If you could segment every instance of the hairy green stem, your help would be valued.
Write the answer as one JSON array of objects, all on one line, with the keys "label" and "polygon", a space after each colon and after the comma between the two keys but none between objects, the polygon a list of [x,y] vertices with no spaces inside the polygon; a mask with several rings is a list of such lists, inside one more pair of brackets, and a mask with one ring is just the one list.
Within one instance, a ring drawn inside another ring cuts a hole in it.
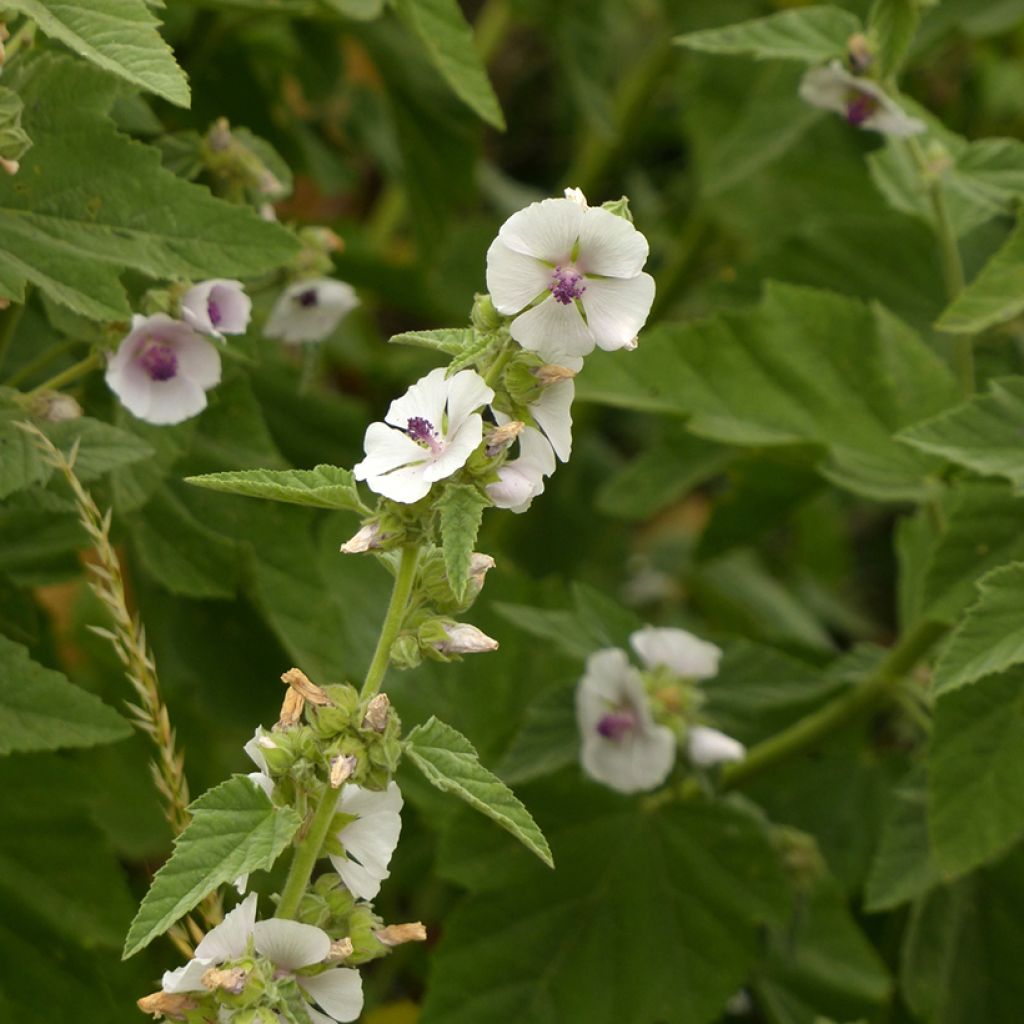
[{"label": "hairy green stem", "polygon": [[807,749],[829,735],[895,695],[901,680],[945,632],[945,627],[932,622],[924,622],[909,632],[888,654],[875,671],[838,698],[799,720],[787,728],[751,748],[743,760],[724,768],[721,779],[722,789],[731,789],[743,785],[767,769]]},{"label": "hairy green stem", "polygon": [[361,698],[365,700],[375,696],[379,689],[390,661],[390,650],[400,630],[415,579],[419,550],[418,545],[408,544],[403,549],[390,600],[375,651],[361,690]]},{"label": "hairy green stem", "polygon": [[328,834],[335,812],[339,792],[328,783],[323,790],[306,833],[296,849],[280,899],[275,916],[279,918],[294,918],[310,880],[315,865]]},{"label": "hairy green stem", "polygon": [[513,357],[517,350],[517,346],[506,341],[503,346],[499,351],[491,365],[487,370],[483,378],[486,385],[493,388],[504,368]]},{"label": "hairy green stem", "polygon": [[101,355],[97,352],[92,352],[83,359],[55,375],[33,389],[30,393],[34,395],[46,390],[56,390],[85,376],[101,365]]}]

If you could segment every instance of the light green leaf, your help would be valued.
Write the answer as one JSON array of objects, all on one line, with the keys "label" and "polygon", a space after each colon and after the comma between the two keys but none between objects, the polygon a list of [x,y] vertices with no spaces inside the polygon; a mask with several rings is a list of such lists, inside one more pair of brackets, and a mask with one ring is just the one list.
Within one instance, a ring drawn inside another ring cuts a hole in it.
[{"label": "light green leaf", "polygon": [[934,493],[937,464],[925,455],[907,456],[907,449],[892,439],[894,431],[954,404],[960,396],[954,379],[942,361],[905,324],[883,308],[815,289],[768,283],[761,304],[752,311],[724,313],[708,321],[661,327],[645,335],[642,344],[628,359],[595,357],[577,383],[577,397],[622,407],[689,417],[689,430],[704,438],[739,446],[815,445],[826,452],[818,470],[832,481],[864,496],[882,500],[920,500]]},{"label": "light green leaf", "polygon": [[886,80],[897,75],[915,35],[920,17],[920,0],[874,0],[868,20],[868,36],[877,51],[879,79]]},{"label": "light green leaf", "polygon": [[445,328],[432,330],[402,332],[389,338],[389,343],[439,351],[452,356],[460,354],[473,343],[476,332],[471,328]]},{"label": "light green leaf", "polygon": [[187,477],[187,483],[217,491],[318,508],[351,510],[363,514],[369,511],[360,498],[351,471],[325,464],[310,470],[250,470],[216,473]]},{"label": "light green leaf", "polygon": [[79,55],[112,73],[179,106],[188,107],[191,101],[186,75],[177,64],[171,50],[158,33],[159,23],[151,14],[143,0],[5,0],[6,9],[24,14],[35,21],[46,34],[58,39]]},{"label": "light green leaf", "polygon": [[384,0],[321,0],[324,6],[346,17],[354,20],[367,21],[375,19],[383,12]]},{"label": "light green leaf", "polygon": [[937,702],[929,755],[929,827],[937,858],[946,878],[963,874],[1006,852],[1024,833],[1024,670],[1019,667],[949,693]]},{"label": "light green leaf", "polygon": [[1014,484],[1017,490],[1024,489],[1024,377],[1008,377],[989,380],[990,393],[974,396],[969,400],[933,418],[912,426],[898,435],[899,439],[921,450],[941,457],[983,475],[1004,477]]},{"label": "light green leaf", "polygon": [[483,63],[476,49],[472,31],[463,14],[457,0],[393,0],[395,11],[420,39],[426,48],[429,58],[456,95],[486,122],[499,130],[504,130],[505,123],[499,102],[488,79]]},{"label": "light green leaf", "polygon": [[811,6],[787,11],[717,29],[704,30],[676,37],[674,43],[689,49],[716,54],[748,55],[760,59],[772,58],[797,60],[809,64],[818,64],[846,56],[849,37],[862,29],[858,17],[835,6]]},{"label": "light green leaf", "polygon": [[268,870],[288,845],[301,824],[301,817],[290,807],[275,807],[263,791],[245,776],[238,775],[211,789],[191,804],[192,821],[178,837],[170,857],[156,874],[127,935],[123,955],[124,960],[135,954],[196,906],[207,895],[219,886],[255,870]]},{"label": "light green leaf", "polygon": [[1006,242],[942,314],[936,324],[939,329],[953,333],[976,333],[1016,317],[1024,308],[1024,220],[1021,220]]},{"label": "light green leaf", "polygon": [[22,751],[39,751],[92,746],[124,739],[132,733],[129,723],[95,696],[70,683],[64,675],[30,659],[27,649],[0,635],[0,754]]},{"label": "light green leaf", "polygon": [[51,299],[94,320],[127,320],[131,310],[118,276],[127,268],[155,278],[249,277],[287,262],[299,246],[293,236],[279,225],[262,221],[253,211],[214,198],[205,188],[184,182],[161,166],[158,152],[117,132],[106,113],[118,92],[118,83],[93,67],[72,58],[46,55],[13,70],[9,80],[25,101],[25,126],[34,141],[17,176],[0,175],[0,297],[22,302],[27,281],[36,285]]},{"label": "light green leaf", "polygon": [[457,731],[432,716],[427,722],[412,729],[404,741],[404,751],[430,783],[442,791],[454,794],[508,831],[551,868],[555,866],[547,841],[527,810],[504,783],[480,764],[476,750],[468,740]]},{"label": "light green leaf", "polygon": [[461,602],[464,598],[469,579],[470,564],[482,518],[483,510],[492,504],[476,486],[452,484],[445,488],[439,504],[441,534],[445,565],[449,584],[457,601]]},{"label": "light green leaf", "polygon": [[31,146],[31,140],[21,126],[23,106],[21,99],[16,93],[5,87],[0,87],[0,158],[18,161]]},{"label": "light green leaf", "polygon": [[935,667],[932,690],[936,697],[995,673],[1002,672],[1024,661],[1024,564],[1016,563],[993,570],[978,581],[979,599],[969,608],[944,648]]}]

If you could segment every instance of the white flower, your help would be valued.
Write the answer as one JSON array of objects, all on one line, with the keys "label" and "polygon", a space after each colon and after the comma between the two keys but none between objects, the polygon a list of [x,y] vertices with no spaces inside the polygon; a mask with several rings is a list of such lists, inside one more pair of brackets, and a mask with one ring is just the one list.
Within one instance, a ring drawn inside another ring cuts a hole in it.
[{"label": "white flower", "polygon": [[288,344],[321,341],[333,331],[342,318],[358,306],[359,301],[354,290],[349,284],[328,278],[299,280],[291,285],[279,296],[264,328],[265,336],[279,339]]},{"label": "white flower", "polygon": [[584,210],[588,209],[589,205],[585,195],[581,189],[577,187],[566,187],[563,193],[565,198],[574,201]]},{"label": "white flower", "polygon": [[458,655],[489,652],[498,649],[499,645],[497,641],[490,637],[477,627],[470,624],[453,622],[444,626],[447,639],[437,644],[437,649],[445,654],[454,654]]},{"label": "white flower", "polygon": [[666,668],[680,677],[702,679],[716,676],[722,652],[716,645],[702,640],[687,631],[676,628],[646,626],[630,635],[631,645],[648,670]]},{"label": "white flower", "polygon": [[378,894],[382,881],[389,876],[388,865],[397,844],[401,828],[400,812],[404,803],[397,783],[391,782],[383,792],[369,790],[354,784],[344,786],[338,798],[336,811],[356,818],[334,835],[344,848],[346,856],[330,855],[330,860],[344,883],[354,896],[361,899],[372,899]]},{"label": "white flower", "polygon": [[[268,798],[272,798],[275,786],[270,774],[263,750],[275,747],[274,741],[261,727],[257,727],[252,739],[245,744],[243,748],[248,757],[259,767],[260,771],[246,774],[249,780],[266,794]],[[239,895],[244,895],[248,885],[249,873],[245,873],[234,880],[233,884]]]},{"label": "white flower", "polygon": [[181,300],[181,315],[183,320],[199,332],[222,339],[224,335],[245,334],[250,319],[252,304],[241,283],[236,280],[212,279],[200,283],[189,289]]},{"label": "white flower", "polygon": [[486,486],[486,493],[496,507],[519,513],[526,511],[534,499],[545,490],[544,478],[552,474],[556,467],[555,457],[550,443],[539,431],[531,427],[525,427],[518,437],[519,455],[516,459],[506,462],[497,471],[499,480]]},{"label": "white flower", "polygon": [[567,462],[571,456],[572,440],[571,430],[572,426],[571,408],[575,393],[575,382],[570,379],[550,384],[545,387],[536,401],[527,407],[538,426],[550,443],[553,450],[560,461]]},{"label": "white flower", "polygon": [[811,69],[803,76],[799,89],[799,96],[811,105],[841,114],[852,125],[897,137],[907,137],[927,130],[924,122],[909,115],[872,80],[858,77],[846,70],[838,60],[833,60],[829,65]]},{"label": "white flower", "polygon": [[687,752],[689,760],[698,767],[709,767],[719,764],[740,761],[745,757],[746,749],[742,743],[716,729],[705,726],[696,725],[690,727],[687,734]]},{"label": "white flower", "polygon": [[140,419],[155,424],[176,424],[197,414],[207,406],[206,392],[220,381],[221,373],[220,357],[214,346],[187,324],[161,313],[146,317],[134,315],[131,329],[109,361],[105,376],[108,385],[128,410]]},{"label": "white flower", "polygon": [[617,649],[605,649],[592,654],[587,660],[586,671],[577,688],[576,699],[577,720],[581,735],[581,759],[584,770],[593,778],[623,793],[651,790],[664,782],[674,764],[676,743],[672,729],[654,722],[639,672],[630,665],[625,652]]},{"label": "white flower", "polygon": [[483,422],[478,410],[493,399],[494,393],[474,370],[464,370],[447,379],[443,368],[436,368],[413,385],[404,396],[392,402],[384,421],[373,423],[367,429],[364,440],[366,458],[352,469],[356,480],[364,480],[373,491],[399,503],[414,503],[427,495],[433,482],[449,477],[463,466],[483,438]]},{"label": "white flower", "polygon": [[653,303],[655,288],[653,279],[641,270],[649,253],[647,240],[630,222],[603,209],[586,206],[581,193],[570,198],[547,199],[519,211],[505,222],[487,253],[487,286],[496,309],[504,315],[516,315],[510,326],[511,336],[527,349],[541,353],[545,359],[578,370],[583,359],[596,345],[607,350],[633,347]]},{"label": "white flower", "polygon": [[[221,924],[212,929],[196,947],[194,959],[185,966],[163,974],[162,989],[168,993],[207,992],[202,980],[209,968],[247,956],[251,942],[256,952],[270,960],[281,974],[288,974],[323,962],[330,953],[331,939],[322,929],[290,920],[276,919],[256,922],[257,898],[255,892],[226,916]],[[324,1011],[308,1005],[306,1010],[313,1024],[354,1021],[362,1011],[363,1000],[361,976],[358,971],[350,968],[334,967],[313,976],[295,975],[295,980],[306,995]]]}]

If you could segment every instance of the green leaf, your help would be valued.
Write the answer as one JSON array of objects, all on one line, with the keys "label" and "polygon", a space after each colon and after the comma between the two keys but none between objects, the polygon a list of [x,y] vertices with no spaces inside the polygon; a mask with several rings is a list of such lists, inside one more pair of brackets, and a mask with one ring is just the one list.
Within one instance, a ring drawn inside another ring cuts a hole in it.
[{"label": "green leaf", "polygon": [[458,602],[463,601],[469,580],[470,564],[482,518],[483,510],[492,504],[477,487],[470,485],[451,484],[446,487],[438,504],[440,515],[440,529],[446,570],[449,584]]},{"label": "green leaf", "polygon": [[1006,852],[1024,833],[1024,670],[1018,667],[947,694],[937,702],[929,755],[930,806],[929,827],[937,858],[947,878],[962,874]]},{"label": "green leaf", "polygon": [[291,841],[303,820],[292,807],[275,807],[263,791],[244,776],[236,776],[205,793],[191,805],[192,821],[177,839],[171,856],[156,874],[127,935],[123,955],[124,960],[135,954],[196,906],[207,895],[218,887],[254,870],[268,870]]},{"label": "green leaf", "polygon": [[27,649],[0,635],[0,755],[17,751],[37,751],[76,747],[87,747],[123,739],[132,733],[127,721],[93,695],[70,683],[63,674],[38,664],[30,658]]},{"label": "green leaf", "polygon": [[369,511],[360,498],[350,471],[330,465],[319,465],[311,470],[265,470],[261,469],[216,473],[187,477],[185,482],[201,487],[226,493],[255,497],[309,507],[348,510],[363,514]]},{"label": "green leaf", "polygon": [[213,198],[207,189],[184,182],[161,166],[158,152],[117,132],[106,114],[119,90],[118,83],[93,67],[70,58],[45,55],[13,70],[10,77],[25,103],[25,126],[34,142],[17,176],[0,175],[0,297],[22,302],[27,281],[37,286],[51,299],[93,320],[127,320],[131,309],[118,275],[128,268],[154,278],[250,277],[287,262],[299,245],[282,226],[263,221],[250,209]]},{"label": "green leaf", "polygon": [[187,78],[175,61],[171,50],[158,33],[158,23],[142,0],[5,0],[6,10],[20,12],[35,21],[46,34],[58,39],[79,55],[136,86],[156,94],[179,106],[187,107],[191,104]]},{"label": "green leaf", "polygon": [[516,785],[549,775],[574,763],[579,755],[579,736],[575,705],[575,686],[558,686],[544,691],[526,707],[521,726],[498,766],[499,775],[510,784]]},{"label": "green leaf", "polygon": [[920,16],[919,0],[875,0],[868,19],[868,35],[877,50],[879,79],[885,80],[896,76],[915,36]]},{"label": "green leaf", "polygon": [[868,497],[883,500],[920,500],[934,493],[936,463],[926,456],[908,453],[891,435],[902,427],[947,408],[959,399],[958,389],[948,369],[905,324],[883,308],[814,289],[769,283],[759,306],[752,311],[724,313],[708,321],[655,328],[628,359],[595,357],[577,383],[577,397],[617,406],[689,417],[689,430],[704,438],[739,446],[815,445],[826,452],[818,470],[833,482]]},{"label": "green leaf", "polygon": [[1024,564],[1016,563],[993,570],[977,582],[979,598],[968,610],[942,651],[935,668],[932,687],[933,696],[939,696],[992,674],[1004,671],[1024,662],[1024,621],[1020,612],[1024,604]]},{"label": "green leaf", "polygon": [[432,716],[427,722],[412,729],[404,741],[404,751],[432,785],[443,791],[457,796],[508,831],[551,868],[554,864],[548,843],[527,810],[504,783],[480,764],[477,753],[471,743],[457,731]]},{"label": "green leaf", "polygon": [[346,17],[354,20],[367,21],[375,19],[383,12],[384,0],[321,0],[324,6],[337,12]]},{"label": "green leaf", "polygon": [[1024,435],[1024,377],[1007,377],[989,380],[990,393],[972,396],[968,401],[901,432],[899,439],[915,447],[986,476],[1000,476],[1009,480],[1020,491],[1024,491],[1024,446],[1021,442]]},{"label": "green leaf", "polygon": [[[421,1024],[471,1024],[528,1021],[532,1024],[654,1022],[701,1024],[717,1019],[727,999],[744,981],[762,947],[763,925],[786,920],[789,892],[764,822],[741,805],[725,802],[669,805],[653,812],[637,800],[624,800],[575,783],[554,799],[543,800],[559,868],[551,874],[521,862],[510,868],[501,854],[488,848],[474,872],[481,887],[446,919],[443,937],[433,956]],[[466,848],[457,832],[449,845],[461,853]],[[609,964],[614,951],[614,968],[595,971],[595,964]],[[653,970],[652,965],[665,964],[669,954],[672,969]]]},{"label": "green leaf", "polygon": [[76,475],[82,483],[92,482],[108,472],[137,463],[152,456],[154,451],[147,443],[128,431],[88,417],[81,417],[77,419],[50,424],[39,424],[51,441],[64,452],[69,452],[76,441],[78,446],[74,467]]},{"label": "green leaf", "polygon": [[471,328],[445,328],[425,331],[408,331],[389,337],[389,343],[439,351],[453,356],[461,353],[472,344],[476,332]]},{"label": "green leaf", "polygon": [[936,325],[939,329],[953,333],[976,333],[1014,318],[1024,309],[1024,220],[1022,220],[1002,247],[995,253],[978,274],[946,309],[939,318]]},{"label": "green leaf", "polygon": [[5,87],[0,87],[0,158],[18,161],[30,147],[32,143],[30,138],[21,126],[23,106],[21,98],[11,90]]},{"label": "green leaf", "polygon": [[752,56],[759,59],[771,58],[796,60],[810,64],[818,64],[846,56],[849,37],[862,29],[856,15],[833,6],[811,6],[787,11],[717,29],[704,30],[676,37],[674,43],[686,48],[708,53]]},{"label": "green leaf", "polygon": [[456,95],[486,122],[499,130],[504,130],[505,123],[499,102],[488,79],[483,63],[476,49],[472,31],[456,0],[393,0],[394,8],[399,17],[407,24],[423,43],[432,62]]}]

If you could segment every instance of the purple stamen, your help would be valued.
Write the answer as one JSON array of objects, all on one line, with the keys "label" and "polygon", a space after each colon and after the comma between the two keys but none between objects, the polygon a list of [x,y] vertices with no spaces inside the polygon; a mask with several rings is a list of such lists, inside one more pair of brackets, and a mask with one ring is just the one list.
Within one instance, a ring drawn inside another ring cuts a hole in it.
[{"label": "purple stamen", "polygon": [[211,323],[214,327],[219,326],[223,319],[223,315],[219,305],[216,301],[211,298],[207,302],[208,316]]},{"label": "purple stamen", "polygon": [[552,276],[549,288],[556,300],[563,305],[567,305],[581,297],[586,288],[583,283],[584,277],[572,267],[563,268],[557,265]]},{"label": "purple stamen", "polygon": [[419,444],[427,448],[436,456],[443,450],[443,446],[438,437],[436,430],[428,420],[422,417],[411,417],[407,422],[406,431],[409,437]]},{"label": "purple stamen", "polygon": [[604,715],[597,724],[597,731],[603,737],[615,741],[620,741],[633,731],[636,725],[636,717],[632,709],[624,708]]},{"label": "purple stamen", "polygon": [[849,96],[846,106],[846,119],[849,124],[859,126],[865,123],[867,119],[879,109],[879,101],[874,97],[866,93],[853,93]]},{"label": "purple stamen", "polygon": [[296,300],[301,307],[305,308],[310,308],[318,305],[318,296],[316,288],[311,288],[297,295]]},{"label": "purple stamen", "polygon": [[175,350],[170,346],[158,343],[151,343],[139,357],[139,362],[153,381],[167,381],[176,375],[178,368],[178,360]]}]

